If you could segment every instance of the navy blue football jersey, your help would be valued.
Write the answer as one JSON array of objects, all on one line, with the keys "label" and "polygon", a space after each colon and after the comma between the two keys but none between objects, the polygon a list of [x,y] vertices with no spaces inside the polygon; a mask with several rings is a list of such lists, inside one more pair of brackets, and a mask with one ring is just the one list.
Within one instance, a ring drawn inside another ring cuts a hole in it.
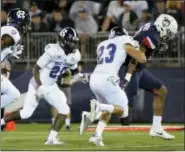
[{"label": "navy blue football jersey", "polygon": [[[145,54],[146,54],[147,59],[149,59],[155,52],[156,54],[156,50],[160,47],[161,40],[160,42],[160,36],[155,26],[156,25],[150,24],[152,23],[148,23],[144,25],[143,25],[135,35],[133,36],[134,40],[138,41],[140,45],[143,45],[146,49],[147,50]],[[126,65],[126,66],[130,63],[131,57],[129,56],[127,56],[126,61],[124,65]],[[145,66],[145,64],[138,64],[137,68],[144,68]]]},{"label": "navy blue football jersey", "polygon": [[147,59],[151,57],[152,55],[160,46],[161,41],[160,40],[160,36],[156,28],[156,26],[150,23],[146,23],[148,24],[143,25],[139,30],[134,36],[134,40],[138,41],[140,45],[142,45],[146,48],[147,52],[146,50],[146,55]]}]

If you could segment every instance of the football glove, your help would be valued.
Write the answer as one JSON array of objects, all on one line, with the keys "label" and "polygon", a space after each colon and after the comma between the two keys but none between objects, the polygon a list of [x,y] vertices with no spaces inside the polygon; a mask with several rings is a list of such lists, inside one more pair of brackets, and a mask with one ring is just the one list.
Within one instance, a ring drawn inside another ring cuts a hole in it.
[{"label": "football glove", "polygon": [[62,87],[70,87],[72,84],[72,77],[70,69],[67,69],[65,73],[60,75],[58,79],[58,84]]},{"label": "football glove", "polygon": [[15,46],[11,49],[13,50],[11,56],[13,56],[18,59],[20,58],[19,55],[21,55],[23,50],[24,50],[24,46],[19,44]]}]

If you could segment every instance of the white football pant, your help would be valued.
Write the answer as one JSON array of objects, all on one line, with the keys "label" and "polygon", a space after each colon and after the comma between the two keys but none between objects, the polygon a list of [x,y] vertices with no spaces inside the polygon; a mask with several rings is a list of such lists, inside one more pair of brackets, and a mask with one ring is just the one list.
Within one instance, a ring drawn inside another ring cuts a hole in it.
[{"label": "white football pant", "polygon": [[[52,84],[54,85],[45,85],[44,87],[46,91],[45,90],[44,98],[49,104],[56,108],[57,112],[60,114],[62,114],[67,115],[69,112],[69,108],[66,102],[67,100],[65,95],[58,87],[56,83]],[[24,100],[24,104],[23,108],[20,112],[20,115],[22,119],[26,119],[32,116],[33,113],[37,107],[39,103],[39,99],[36,98],[36,95],[37,87],[34,79],[32,78],[30,81],[28,89],[28,91]]]},{"label": "white football pant", "polygon": [[5,76],[1,75],[1,108],[3,108],[7,106],[11,103],[15,101],[20,98],[20,93],[18,89],[12,84],[10,80],[8,80]]},{"label": "white football pant", "polygon": [[119,77],[115,76],[110,76],[104,73],[93,73],[90,78],[90,87],[93,92],[95,95],[98,101],[101,103],[115,105],[122,107],[124,112],[123,117],[127,117],[128,115],[128,100],[126,94],[119,86]]}]

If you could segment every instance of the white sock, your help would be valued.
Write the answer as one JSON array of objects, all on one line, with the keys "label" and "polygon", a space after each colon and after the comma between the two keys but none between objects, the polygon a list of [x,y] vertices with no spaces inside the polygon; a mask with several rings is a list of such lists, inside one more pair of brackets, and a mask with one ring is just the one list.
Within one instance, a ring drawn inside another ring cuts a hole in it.
[{"label": "white sock", "polygon": [[70,126],[70,118],[66,118],[65,120],[65,124],[66,126]]},{"label": "white sock", "polygon": [[96,136],[101,137],[104,129],[105,128],[107,124],[103,121],[99,121],[95,132]]},{"label": "white sock", "polygon": [[161,120],[162,122],[162,116],[155,116],[154,114],[153,118],[153,122],[152,127],[154,129],[162,129]]},{"label": "white sock", "polygon": [[53,124],[54,124],[55,118],[53,118],[51,119],[52,123]]},{"label": "white sock", "polygon": [[114,109],[114,106],[109,104],[106,104],[98,103],[99,109],[99,111],[109,111],[107,112],[112,113]]},{"label": "white sock", "polygon": [[56,137],[58,133],[59,132],[57,132],[53,130],[51,130],[48,137],[48,140],[52,140],[57,138]]},{"label": "white sock", "polygon": [[6,124],[5,120],[4,119],[3,117],[1,120],[1,126]]}]

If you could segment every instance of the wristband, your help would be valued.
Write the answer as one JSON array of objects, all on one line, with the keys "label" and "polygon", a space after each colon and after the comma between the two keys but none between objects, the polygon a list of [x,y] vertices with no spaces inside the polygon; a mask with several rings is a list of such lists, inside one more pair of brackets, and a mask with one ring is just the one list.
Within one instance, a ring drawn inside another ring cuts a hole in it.
[{"label": "wristband", "polygon": [[129,83],[132,76],[132,74],[128,73],[126,73],[125,77],[125,81],[126,79]]}]

